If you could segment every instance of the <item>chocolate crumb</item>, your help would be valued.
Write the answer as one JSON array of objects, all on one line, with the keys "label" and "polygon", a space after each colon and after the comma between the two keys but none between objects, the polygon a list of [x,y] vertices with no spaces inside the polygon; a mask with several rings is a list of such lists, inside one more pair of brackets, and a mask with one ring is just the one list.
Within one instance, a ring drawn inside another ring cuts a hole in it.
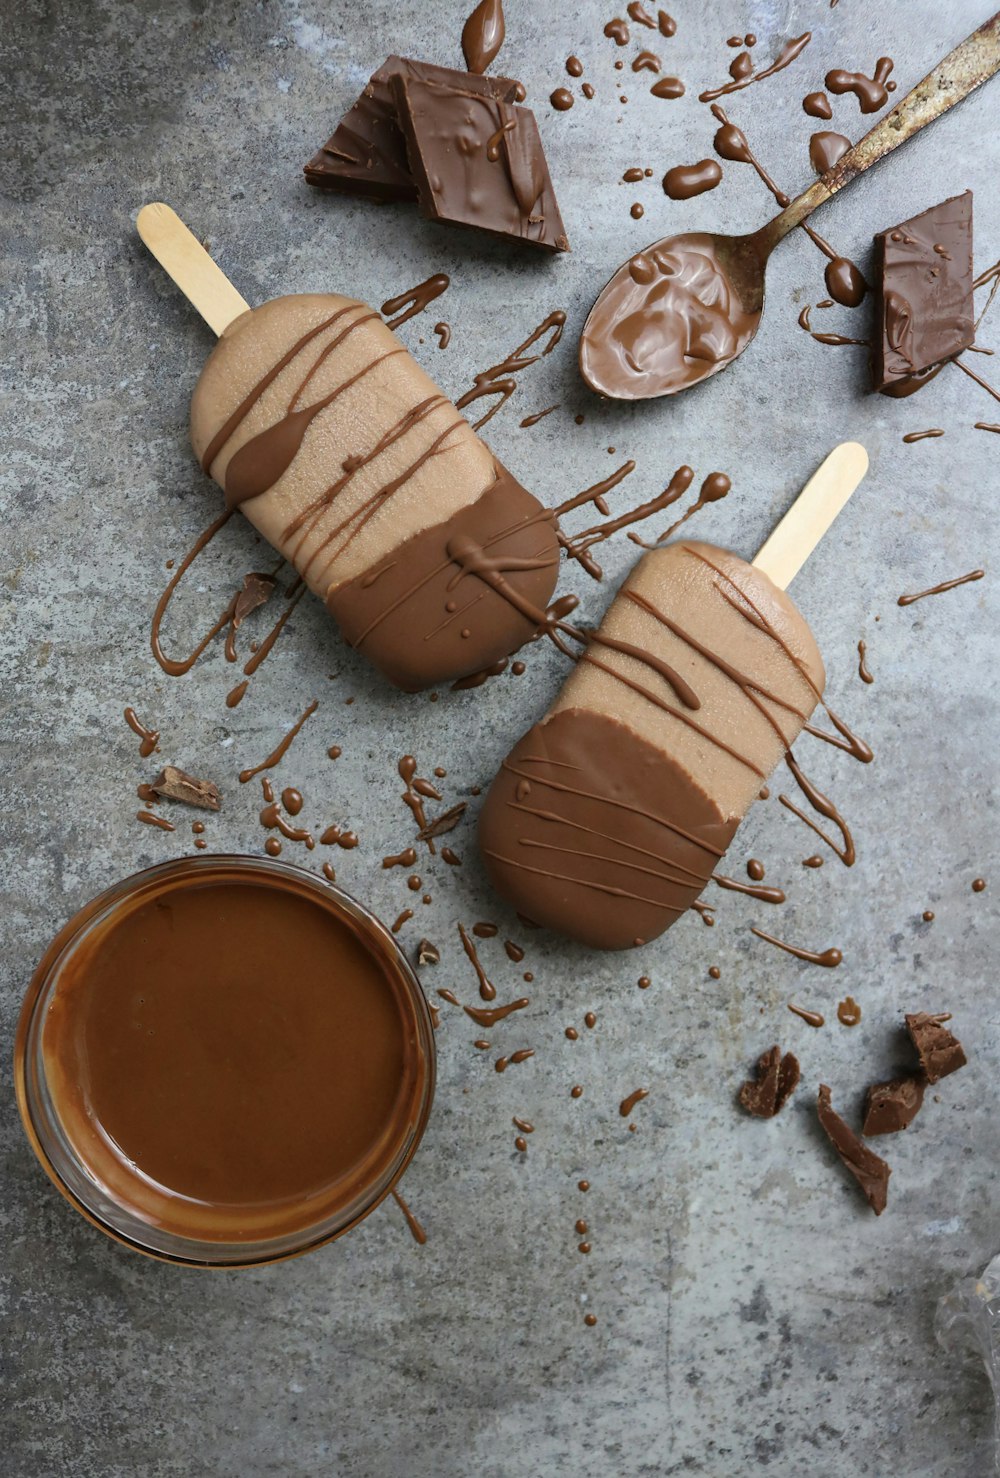
[{"label": "chocolate crumb", "polygon": [[440,963],[441,955],[437,946],[424,937],[419,943],[417,950],[417,961],[418,965],[436,964]]},{"label": "chocolate crumb", "polygon": [[845,1167],[856,1179],[875,1214],[880,1216],[887,1203],[887,1190],[891,1169],[887,1163],[867,1147],[831,1106],[831,1090],[825,1085],[821,1085],[818,1093],[817,1110],[820,1123]]},{"label": "chocolate crumb", "polygon": [[896,1079],[871,1085],[867,1091],[862,1133],[866,1138],[905,1130],[910,1125],[922,1106],[926,1082],[922,1076],[907,1075]]},{"label": "chocolate crumb", "polygon": [[757,1080],[746,1080],[739,1091],[739,1102],[746,1111],[754,1117],[771,1118],[777,1115],[795,1090],[800,1078],[799,1063],[792,1053],[786,1053],[783,1058],[779,1046],[775,1045],[762,1055],[757,1066]]},{"label": "chocolate crumb", "polygon": [[950,1013],[937,1014],[918,1013],[905,1015],[906,1025],[928,1082],[933,1084],[967,1064],[967,1058],[961,1044],[943,1024],[951,1019]]},{"label": "chocolate crumb", "polygon": [[156,795],[215,812],[221,810],[221,795],[217,786],[212,782],[194,778],[176,767],[167,765],[159,776],[149,787]]},{"label": "chocolate crumb", "polygon": [[467,808],[467,802],[461,802],[432,820],[417,833],[417,841],[423,841],[431,840],[448,833],[457,826]]},{"label": "chocolate crumb", "polygon": [[232,619],[234,628],[238,628],[248,615],[254,610],[267,603],[274,591],[276,584],[274,576],[252,571],[244,576],[243,587],[237,597]]}]

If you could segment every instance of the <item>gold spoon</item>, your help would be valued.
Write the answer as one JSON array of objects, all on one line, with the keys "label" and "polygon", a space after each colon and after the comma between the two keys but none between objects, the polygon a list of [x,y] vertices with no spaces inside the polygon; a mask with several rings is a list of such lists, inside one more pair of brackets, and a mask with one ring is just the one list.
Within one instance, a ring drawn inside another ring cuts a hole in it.
[{"label": "gold spoon", "polygon": [[749,344],[757,332],[764,306],[766,265],[771,252],[783,238],[840,189],[959,102],[1000,69],[1000,11],[960,44],[824,175],[754,234],[691,233],[665,238],[631,258],[616,273],[598,296],[580,336],[579,355],[582,377],[597,394],[625,401],[672,395],[725,369]]}]

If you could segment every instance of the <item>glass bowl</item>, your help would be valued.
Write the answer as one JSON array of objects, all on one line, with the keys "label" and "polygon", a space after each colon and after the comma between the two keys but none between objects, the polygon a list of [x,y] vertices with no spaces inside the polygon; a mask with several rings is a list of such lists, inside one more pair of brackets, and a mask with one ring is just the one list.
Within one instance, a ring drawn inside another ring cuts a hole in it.
[{"label": "glass bowl", "polygon": [[[57,934],[38,965],[22,1006],[15,1042],[15,1082],[18,1105],[28,1138],[41,1164],[58,1189],[87,1220],[120,1243],[153,1257],[184,1266],[227,1268],[250,1267],[297,1256],[344,1234],[372,1211],[396,1185],[416,1151],[429,1117],[435,1083],[435,1052],[432,1016],[418,979],[393,935],[373,914],[345,892],[308,871],[269,859],[232,855],[213,855],[176,860],[146,869],[112,886],[82,908]],[[412,1092],[394,1111],[380,1163],[344,1202],[320,1216],[304,1215],[302,1224],[262,1237],[209,1235],[206,1225],[188,1235],[141,1216],[89,1163],[67,1128],[73,1116],[60,1114],[58,1087],[45,1051],[45,1023],[59,995],[60,982],[73,979],[71,972],[132,910],[183,887],[219,884],[275,887],[325,909],[355,937],[391,986],[407,1039],[415,1051]]]}]

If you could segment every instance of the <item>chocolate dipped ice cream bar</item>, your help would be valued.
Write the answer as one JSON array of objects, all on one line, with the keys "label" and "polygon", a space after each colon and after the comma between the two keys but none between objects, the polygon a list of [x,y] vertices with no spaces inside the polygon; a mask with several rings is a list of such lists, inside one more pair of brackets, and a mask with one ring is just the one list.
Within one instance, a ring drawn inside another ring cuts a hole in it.
[{"label": "chocolate dipped ice cream bar", "polygon": [[[634,567],[548,713],[510,752],[488,794],[479,824],[479,844],[492,885],[524,916],[599,949],[622,949],[641,945],[660,935],[697,900],[718,866],[747,810],[822,698],[826,674],[816,643],[802,615],[769,573],[787,584],[802,558],[788,566],[775,552],[781,543],[787,555],[805,529],[799,520],[834,453],[752,564],[723,549],[699,542],[678,542],[650,552]],[[861,448],[846,444],[844,471],[852,491],[868,463]]]},{"label": "chocolate dipped ice cream bar", "polygon": [[[228,508],[241,510],[327,606],[348,640],[397,685],[411,691],[476,674],[503,659],[532,636],[555,585],[559,559],[554,516],[504,468],[375,312],[357,300],[329,293],[280,297],[250,311],[203,252],[200,270],[219,277],[237,302],[195,388],[191,409],[191,442],[202,466],[224,490]],[[144,238],[182,287],[186,273],[147,229]],[[167,208],[160,206],[169,233],[188,232]]]}]

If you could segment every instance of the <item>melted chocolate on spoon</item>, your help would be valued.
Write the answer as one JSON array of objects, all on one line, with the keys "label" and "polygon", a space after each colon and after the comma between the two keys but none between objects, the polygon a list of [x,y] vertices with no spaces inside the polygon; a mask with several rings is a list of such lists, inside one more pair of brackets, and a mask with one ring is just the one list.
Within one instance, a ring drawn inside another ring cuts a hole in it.
[{"label": "melted chocolate on spoon", "polygon": [[711,235],[696,233],[666,240],[628,261],[604,291],[580,338],[580,364],[585,380],[600,394],[640,399],[672,393],[709,377],[727,366],[753,337],[761,315],[745,311],[729,279]]}]

